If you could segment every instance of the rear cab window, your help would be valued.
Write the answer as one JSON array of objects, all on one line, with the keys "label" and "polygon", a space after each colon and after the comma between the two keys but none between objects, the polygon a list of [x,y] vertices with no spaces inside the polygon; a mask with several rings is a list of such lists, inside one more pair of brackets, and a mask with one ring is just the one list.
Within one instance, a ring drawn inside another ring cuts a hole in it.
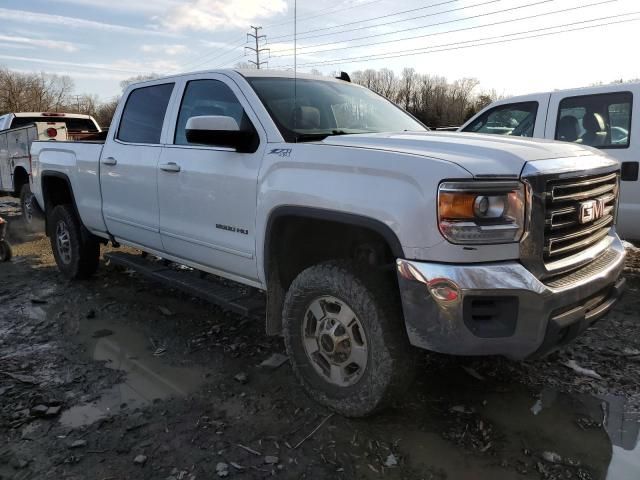
[{"label": "rear cab window", "polygon": [[168,83],[143,87],[132,90],[127,99],[120,121],[116,138],[122,142],[146,144],[159,144],[166,112],[175,83]]},{"label": "rear cab window", "polygon": [[608,93],[568,97],[561,100],[559,105],[555,135],[556,140],[577,143],[603,149],[614,148],[628,148],[630,144],[631,128],[631,115],[634,95],[630,92],[614,92]]},{"label": "rear cab window", "polygon": [[465,132],[507,135],[512,136],[529,137],[533,137],[534,129],[539,105],[537,101],[526,102],[506,104],[500,105],[488,110],[462,130]]},{"label": "rear cab window", "polygon": [[15,117],[12,122],[10,128],[16,128],[32,124],[36,122],[50,122],[63,123],[66,125],[68,132],[81,132],[94,133],[99,131],[96,125],[91,119],[85,118],[73,118],[61,116],[39,116],[37,117]]}]

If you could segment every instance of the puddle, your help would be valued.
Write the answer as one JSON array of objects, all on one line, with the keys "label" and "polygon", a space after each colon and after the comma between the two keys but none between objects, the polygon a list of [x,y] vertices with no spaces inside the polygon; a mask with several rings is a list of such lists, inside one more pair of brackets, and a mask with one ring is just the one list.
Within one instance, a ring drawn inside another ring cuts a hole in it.
[{"label": "puddle", "polygon": [[[107,361],[106,367],[126,372],[126,377],[124,381],[101,393],[100,398],[91,403],[73,407],[63,412],[59,421],[66,426],[73,428],[89,424],[125,409],[132,409],[150,404],[155,400],[173,397],[183,397],[195,390],[203,383],[205,370],[197,367],[177,367],[169,365],[159,357],[154,356],[150,348],[150,340],[139,332],[124,324],[115,324],[111,322],[96,320],[80,321],[78,339],[87,346],[87,352],[94,360]],[[111,335],[94,338],[95,332],[113,331]]]},{"label": "puddle", "polygon": [[605,420],[605,428],[612,442],[612,458],[608,471],[607,480],[629,479],[640,478],[640,414],[626,412],[624,399],[617,397],[603,397]]}]

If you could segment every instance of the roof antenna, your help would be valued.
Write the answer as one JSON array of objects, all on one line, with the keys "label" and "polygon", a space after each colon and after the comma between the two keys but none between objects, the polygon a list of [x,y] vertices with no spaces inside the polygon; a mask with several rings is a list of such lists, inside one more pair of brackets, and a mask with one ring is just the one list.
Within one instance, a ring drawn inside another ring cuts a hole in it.
[{"label": "roof antenna", "polygon": [[294,0],[294,101],[293,124],[293,128],[295,136],[295,141],[297,144],[298,136],[296,132],[297,122],[297,114],[298,116],[297,107],[297,0]]}]

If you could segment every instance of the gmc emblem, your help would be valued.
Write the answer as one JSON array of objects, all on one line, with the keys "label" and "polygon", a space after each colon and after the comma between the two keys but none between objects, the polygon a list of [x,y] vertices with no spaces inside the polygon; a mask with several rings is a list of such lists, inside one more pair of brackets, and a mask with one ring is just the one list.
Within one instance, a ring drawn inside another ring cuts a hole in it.
[{"label": "gmc emblem", "polygon": [[605,208],[605,201],[599,197],[598,199],[586,201],[580,203],[579,212],[579,217],[578,219],[580,224],[585,224],[594,221],[603,217]]}]

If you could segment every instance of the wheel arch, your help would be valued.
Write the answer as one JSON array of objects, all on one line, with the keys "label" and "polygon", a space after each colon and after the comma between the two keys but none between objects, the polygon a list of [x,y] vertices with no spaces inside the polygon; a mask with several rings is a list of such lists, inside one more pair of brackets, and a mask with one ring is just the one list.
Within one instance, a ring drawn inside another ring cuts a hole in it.
[{"label": "wheel arch", "polygon": [[77,207],[71,182],[67,175],[63,173],[55,171],[46,170],[41,173],[41,182],[43,202],[43,209],[45,213],[45,231],[49,236],[48,214],[54,206],[67,203],[71,204],[74,213],[80,221],[80,216]]},{"label": "wheel arch", "polygon": [[[274,335],[281,333],[282,323],[281,314],[284,297],[289,286],[296,274],[313,264],[332,259],[347,256],[351,253],[349,247],[361,243],[368,247],[374,243],[372,256],[376,258],[372,263],[387,265],[404,256],[404,251],[398,237],[391,227],[380,220],[364,215],[311,207],[284,205],[272,209],[267,220],[264,236],[262,266],[267,289],[267,312],[266,325],[267,333]],[[339,230],[341,234],[340,242],[334,242],[321,252],[309,251],[314,248],[305,243],[302,254],[296,250],[296,255],[284,256],[281,248],[294,238],[299,239],[299,230],[320,228],[320,225],[330,226],[333,231]],[[299,226],[298,232],[291,234],[290,225],[294,229]],[[285,263],[282,258],[288,258]]]}]

